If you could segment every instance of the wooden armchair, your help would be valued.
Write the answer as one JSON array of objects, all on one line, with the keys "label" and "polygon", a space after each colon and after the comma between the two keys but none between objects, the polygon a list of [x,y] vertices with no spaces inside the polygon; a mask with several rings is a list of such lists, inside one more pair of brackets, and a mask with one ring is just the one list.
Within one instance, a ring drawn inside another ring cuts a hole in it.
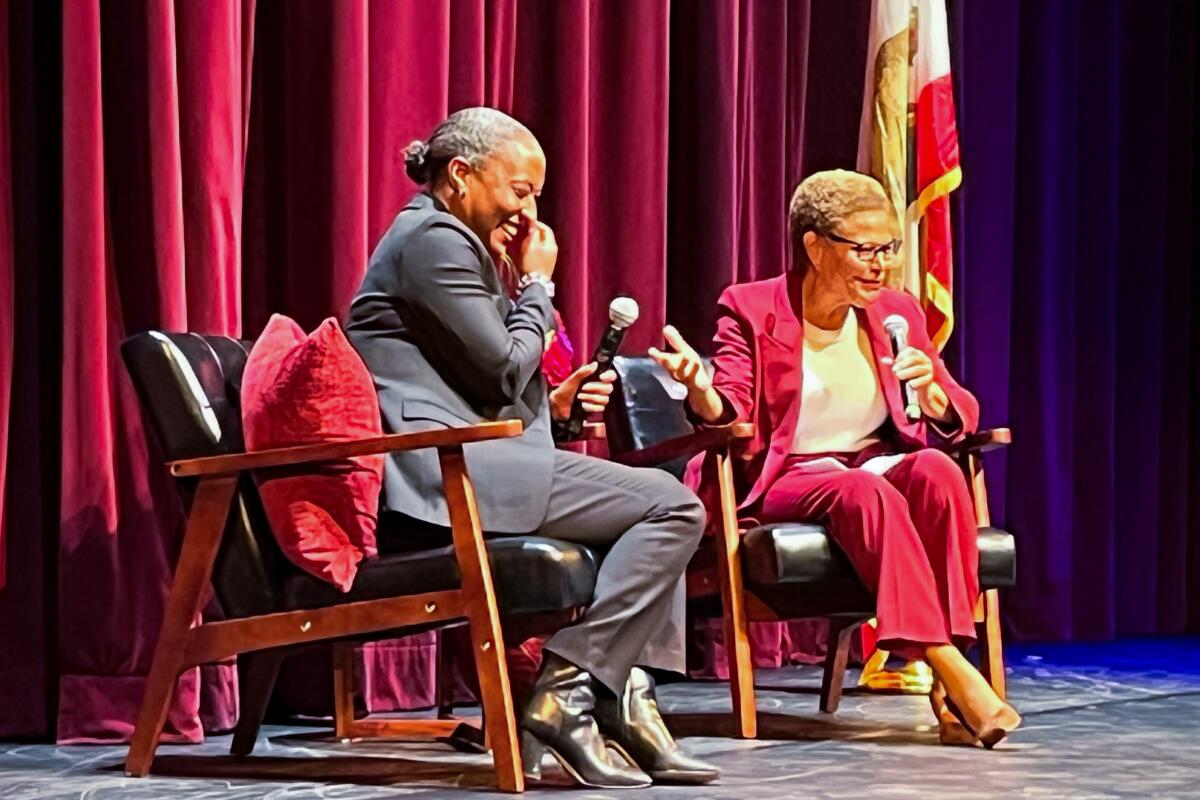
[{"label": "wooden armchair", "polygon": [[[239,389],[249,345],[226,337],[148,332],[125,341],[121,351],[148,420],[189,508],[185,533],[126,766],[128,774],[141,777],[149,773],[178,675],[188,667],[238,655],[242,708],[231,750],[234,755],[250,754],[284,656],[317,642],[333,643],[337,735],[347,738],[377,736],[430,738],[460,726],[459,720],[354,720],[351,652],[353,644],[467,622],[478,675],[486,741],[491,749],[500,789],[519,793],[524,787],[516,718],[504,655],[504,633],[520,629],[519,637],[552,631],[574,618],[592,599],[598,562],[594,553],[579,545],[534,536],[484,540],[462,449],[463,444],[520,435],[520,421],[501,421],[450,429],[246,453],[241,439]],[[452,524],[452,546],[380,556],[362,563],[352,590],[346,594],[289,564],[275,544],[248,471],[317,467],[322,461],[426,447],[438,448]],[[196,624],[213,586],[224,619]]]},{"label": "wooden armchair", "polygon": [[[606,415],[607,437],[614,459],[637,465],[660,466],[680,476],[689,455],[707,451],[704,467],[708,484],[719,487],[717,506],[710,509],[711,544],[703,544],[689,567],[688,586],[689,608],[694,616],[722,618],[735,720],[739,736],[753,739],[757,734],[754,676],[748,634],[748,622],[824,617],[830,620],[830,636],[820,695],[820,709],[835,712],[840,701],[852,632],[875,613],[873,599],[844,555],[820,525],[800,522],[777,523],[747,528],[738,519],[733,466],[738,456],[737,444],[753,437],[753,426],[741,424],[695,431],[683,409],[684,392],[649,358],[617,358],[614,366],[620,379]],[[1011,441],[1007,428],[977,433],[945,449],[963,469],[974,498],[979,534],[981,597],[976,613],[984,674],[1003,698],[1005,691],[998,590],[1015,584],[1015,543],[1011,534],[990,526],[981,454]]]}]

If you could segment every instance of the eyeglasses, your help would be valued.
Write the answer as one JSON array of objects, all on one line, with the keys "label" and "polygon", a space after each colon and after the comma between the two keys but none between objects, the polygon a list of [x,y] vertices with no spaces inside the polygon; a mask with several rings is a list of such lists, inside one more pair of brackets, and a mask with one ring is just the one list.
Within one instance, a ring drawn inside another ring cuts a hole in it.
[{"label": "eyeglasses", "polygon": [[824,233],[825,238],[838,242],[850,245],[850,250],[859,261],[869,265],[879,261],[894,259],[899,253],[903,243],[901,239],[894,239],[886,244],[878,245],[856,241],[831,233]]}]

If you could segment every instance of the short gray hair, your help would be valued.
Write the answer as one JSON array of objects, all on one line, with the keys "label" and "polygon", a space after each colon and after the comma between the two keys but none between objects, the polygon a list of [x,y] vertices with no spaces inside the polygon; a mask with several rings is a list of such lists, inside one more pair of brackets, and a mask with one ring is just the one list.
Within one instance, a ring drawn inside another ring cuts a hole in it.
[{"label": "short gray hair", "polygon": [[455,158],[462,158],[475,167],[479,167],[506,142],[523,135],[534,138],[528,128],[511,116],[490,107],[473,107],[456,111],[441,122],[427,141],[415,140],[404,151],[406,171],[411,179],[422,185],[434,182],[448,163]]},{"label": "short gray hair", "polygon": [[789,209],[789,230],[793,246],[799,254],[803,251],[803,235],[810,230],[823,235],[832,233],[849,216],[862,211],[892,210],[892,206],[880,183],[873,177],[857,172],[838,169],[814,173],[801,182],[793,195]]}]

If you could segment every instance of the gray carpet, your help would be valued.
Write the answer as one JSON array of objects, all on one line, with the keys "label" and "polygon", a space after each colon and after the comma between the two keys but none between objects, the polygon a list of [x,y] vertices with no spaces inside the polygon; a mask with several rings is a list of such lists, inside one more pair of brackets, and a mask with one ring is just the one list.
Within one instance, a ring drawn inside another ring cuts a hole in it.
[{"label": "gray carpet", "polygon": [[[1200,708],[1200,639],[1174,639],[1087,646],[1010,648],[1010,699],[1025,716],[1025,726],[996,750],[939,747],[925,698],[848,694],[836,716],[816,712],[819,671],[810,667],[759,672],[760,739],[745,742],[713,735],[728,727],[727,684],[691,683],[662,687],[663,705],[688,750],[718,763],[724,773],[719,783],[704,787],[658,787],[632,792],[570,791],[559,796],[580,800],[608,797],[771,799],[780,798],[1107,798],[1111,797],[1200,798],[1200,742],[1196,741]],[[228,757],[229,736],[212,737],[202,745],[160,747],[153,777],[130,780],[120,769],[126,748],[0,744],[0,797],[4,800],[155,798],[210,800],[336,798],[340,800],[462,797],[495,792],[488,757],[462,754],[442,745],[369,742],[340,745],[311,728],[267,727],[262,733],[254,758],[237,760]],[[548,758],[546,783],[532,785],[528,794],[544,796],[570,787]]]}]

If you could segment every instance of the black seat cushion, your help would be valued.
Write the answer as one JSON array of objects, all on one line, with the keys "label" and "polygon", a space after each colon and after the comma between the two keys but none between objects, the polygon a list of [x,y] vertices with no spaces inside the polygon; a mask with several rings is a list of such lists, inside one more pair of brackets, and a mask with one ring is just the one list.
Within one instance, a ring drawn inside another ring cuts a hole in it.
[{"label": "black seat cushion", "polygon": [[[747,580],[750,585],[769,587],[786,584],[790,586],[817,585],[831,589],[847,589],[861,584],[847,557],[828,536],[825,528],[819,525],[803,523],[777,523],[753,528],[745,534],[743,542],[743,562]],[[978,542],[980,556],[979,575],[982,588],[1005,588],[1015,585],[1016,560],[1014,536],[993,526],[979,529]]]},{"label": "black seat cushion", "polygon": [[[513,615],[556,612],[590,604],[593,598],[599,559],[593,551],[581,545],[537,536],[492,538],[487,544],[499,609],[503,615]],[[282,594],[284,603],[288,609],[315,608],[351,602],[455,589],[460,585],[459,570],[451,546],[436,549],[392,554],[361,562],[351,591],[344,594],[328,583],[305,573],[294,574],[285,581]]]}]

